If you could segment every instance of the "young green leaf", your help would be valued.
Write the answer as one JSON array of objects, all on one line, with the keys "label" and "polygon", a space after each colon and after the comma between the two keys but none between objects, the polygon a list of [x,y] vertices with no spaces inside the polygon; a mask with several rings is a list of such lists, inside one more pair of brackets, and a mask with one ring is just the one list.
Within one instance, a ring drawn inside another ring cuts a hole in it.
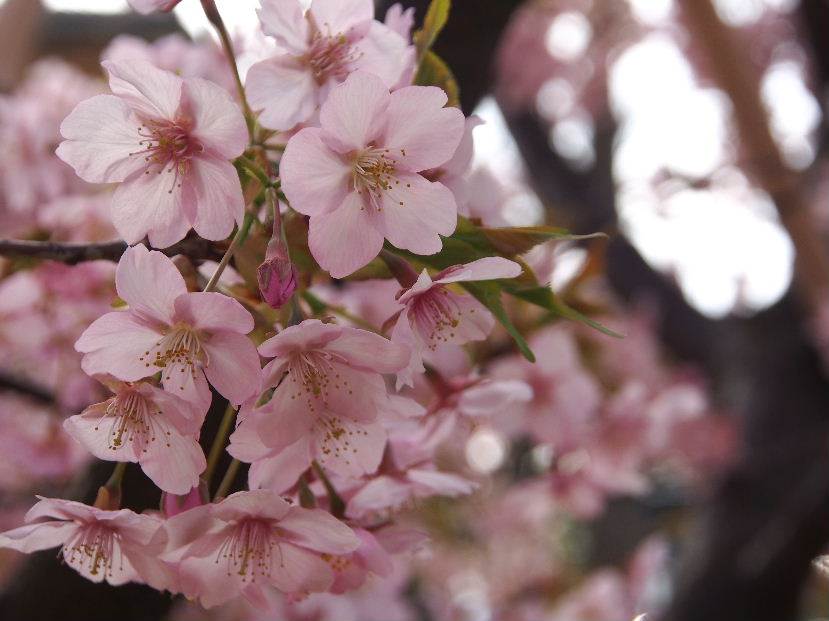
[{"label": "young green leaf", "polygon": [[418,58],[422,59],[426,53],[432,46],[448,20],[451,4],[451,0],[432,0],[427,11],[422,28],[414,33],[413,37],[417,51]]}]

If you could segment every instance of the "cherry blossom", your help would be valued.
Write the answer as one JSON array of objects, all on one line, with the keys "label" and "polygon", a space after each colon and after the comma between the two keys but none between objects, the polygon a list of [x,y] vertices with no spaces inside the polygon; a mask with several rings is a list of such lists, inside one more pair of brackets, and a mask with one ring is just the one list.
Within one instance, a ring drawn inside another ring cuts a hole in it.
[{"label": "cherry blossom", "polygon": [[241,155],[247,142],[247,131],[242,113],[225,90],[215,84],[199,78],[181,78],[141,60],[102,63],[109,75],[109,85],[114,95],[100,95],[80,103],[61,125],[61,133],[66,140],[59,145],[57,155],[73,167],[80,178],[93,183],[120,183],[113,196],[112,215],[114,226],[128,243],[134,244],[147,235],[152,246],[166,247],[182,239],[192,226],[201,237],[214,240],[224,239],[231,233],[234,224],[242,221],[244,202],[237,172],[229,160]]},{"label": "cherry blossom", "polygon": [[299,0],[263,0],[259,15],[264,32],[275,39],[280,52],[273,57],[253,65],[248,73],[246,89],[252,108],[262,111],[258,120],[268,128],[287,131],[298,124],[309,120],[318,110],[332,88],[357,70],[367,71],[378,77],[387,88],[398,84],[406,68],[413,63],[414,51],[403,37],[392,29],[373,19],[374,9],[372,0],[313,0],[305,13]]},{"label": "cherry blossom", "polygon": [[334,88],[320,111],[320,128],[304,128],[290,139],[280,165],[283,189],[293,209],[310,216],[309,246],[316,261],[335,278],[346,276],[368,263],[380,252],[384,238],[399,248],[423,255],[435,254],[443,247],[440,235],[449,236],[456,228],[457,208],[452,192],[440,183],[429,181],[418,173],[441,165],[451,158],[464,132],[463,115],[457,108],[444,108],[448,98],[440,88],[412,86],[390,93],[379,77],[356,71],[342,84]]},{"label": "cherry blossom", "polygon": [[162,522],[156,517],[137,514],[129,510],[107,511],[72,501],[39,497],[39,502],[34,505],[25,516],[26,525],[0,534],[0,546],[28,553],[61,546],[64,561],[84,577],[94,582],[105,581],[114,586],[130,582],[143,582],[164,590],[169,579],[168,571],[154,557],[162,549],[154,538]]},{"label": "cherry blossom", "polygon": [[164,527],[169,539],[166,557],[178,563],[182,590],[190,598],[197,598],[205,608],[215,606],[240,595],[255,603],[263,602],[266,590],[272,587],[286,593],[301,593],[327,590],[332,584],[336,575],[322,555],[345,555],[357,549],[361,542],[350,528],[324,511],[292,506],[271,490],[237,492],[216,504],[206,505],[179,514],[167,520]]},{"label": "cherry blossom", "polygon": [[205,458],[197,440],[204,413],[198,412],[187,402],[146,382],[132,383],[103,378],[115,394],[106,401],[89,406],[81,414],[70,417],[64,424],[64,429],[100,460],[138,462],[145,473],[162,490],[175,494],[185,494],[198,485],[199,475],[206,467]]},{"label": "cherry blossom", "polygon": [[426,350],[432,351],[445,344],[460,344],[473,340],[481,340],[486,338],[494,325],[494,318],[479,302],[470,296],[456,294],[445,286],[453,283],[517,277],[521,272],[521,267],[515,262],[499,257],[488,257],[463,265],[452,266],[431,277],[426,270],[422,271],[415,284],[399,294],[398,303],[404,307],[388,322],[395,321],[391,336],[393,341],[408,346],[412,352],[408,366],[397,374],[398,388],[405,384],[412,385],[414,374],[424,371],[422,359]]},{"label": "cherry blossom", "polygon": [[237,301],[218,293],[188,293],[184,280],[170,259],[160,253],[140,245],[127,249],[119,262],[116,274],[116,285],[119,296],[130,305],[128,310],[111,312],[97,319],[81,336],[74,346],[83,354],[82,367],[89,374],[110,374],[124,381],[133,382],[160,372],[164,388],[206,410],[211,398],[207,381],[233,403],[241,403],[259,389],[260,363],[254,345],[245,335],[253,329],[253,317]]},{"label": "cherry blossom", "polygon": [[[260,345],[259,352],[264,357],[273,358],[263,370],[263,387],[276,386],[271,400],[245,417],[231,437],[230,453],[242,461],[270,459],[269,468],[279,471],[278,483],[271,481],[280,491],[290,486],[313,459],[342,473],[358,475],[375,471],[381,459],[386,435],[378,416],[383,409],[391,407],[381,373],[395,373],[405,364],[408,353],[405,347],[395,344],[380,336],[361,329],[322,323],[318,320],[306,320],[299,324],[288,328]],[[261,474],[255,464],[254,479]]]}]

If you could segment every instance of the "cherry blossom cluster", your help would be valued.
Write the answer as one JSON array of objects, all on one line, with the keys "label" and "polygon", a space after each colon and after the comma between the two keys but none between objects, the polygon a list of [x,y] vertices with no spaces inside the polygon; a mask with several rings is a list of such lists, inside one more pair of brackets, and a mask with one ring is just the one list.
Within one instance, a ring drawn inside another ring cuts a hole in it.
[{"label": "cherry blossom cluster", "polygon": [[[414,29],[414,13],[397,5],[379,22],[371,0],[260,0],[260,38],[245,51],[260,59],[240,78],[230,37],[212,0],[202,0],[225,48],[172,36],[152,44],[121,36],[103,53],[107,86],[53,61],[41,65],[0,108],[0,214],[3,235],[60,242],[127,242],[117,263],[0,262],[0,368],[40,381],[42,403],[0,390],[1,442],[17,459],[0,467],[0,492],[54,489],[95,458],[117,464],[92,504],[41,496],[19,525],[0,534],[0,547],[29,553],[59,546],[63,562],[89,580],[117,585],[137,581],[216,610],[216,618],[413,619],[404,589],[416,580],[435,618],[451,620],[464,605],[523,612],[520,619],[586,619],[596,592],[609,592],[604,605],[628,618],[652,607],[643,594],[662,566],[662,544],[647,544],[626,573],[606,570],[559,603],[553,618],[540,598],[521,599],[539,585],[559,590],[565,559],[536,544],[544,529],[598,516],[613,497],[645,494],[666,477],[691,487],[728,454],[729,432],[714,418],[701,380],[664,366],[646,320],[606,318],[629,337],[620,342],[576,324],[554,323],[519,294],[549,288],[559,255],[545,228],[510,227],[497,178],[472,168],[476,116],[465,118],[442,84],[423,83],[420,69],[429,57]],[[438,505],[455,517],[482,546],[475,558],[442,541],[427,515]],[[127,510],[129,487],[122,483],[126,464],[134,464],[161,494],[159,510]],[[521,482],[510,479],[502,456],[492,463],[492,445],[501,454],[520,446],[533,465]],[[137,12],[170,11],[177,1],[130,0]],[[475,578],[466,601],[454,600],[463,571]],[[203,433],[208,418],[219,422],[216,435]]]}]

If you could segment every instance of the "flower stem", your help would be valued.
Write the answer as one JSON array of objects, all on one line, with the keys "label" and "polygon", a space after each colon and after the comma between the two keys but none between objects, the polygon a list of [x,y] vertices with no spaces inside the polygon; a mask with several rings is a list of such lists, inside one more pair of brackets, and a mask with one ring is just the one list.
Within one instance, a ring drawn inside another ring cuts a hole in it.
[{"label": "flower stem", "polygon": [[324,485],[329,499],[330,511],[335,517],[340,518],[344,517],[346,505],[342,498],[338,493],[320,464],[314,459],[312,465],[313,469]]},{"label": "flower stem", "polygon": [[209,292],[215,290],[217,284],[224,270],[232,257],[234,252],[243,242],[246,238],[253,220],[253,216],[246,212],[244,220],[227,249],[213,275],[205,287],[203,292]]},{"label": "flower stem", "polygon": [[205,482],[209,485],[222,452],[225,447],[226,441],[234,422],[237,410],[232,403],[228,404],[215,437],[211,446],[205,471],[202,477]]},{"label": "flower stem", "polygon": [[214,0],[201,0],[202,7],[205,14],[208,19],[215,28],[219,36],[226,56],[232,71],[239,97],[243,107],[248,129],[250,142],[254,143],[254,128],[255,120],[246,97],[244,87],[241,80],[231,39]]},{"label": "flower stem", "polygon": [[278,181],[276,182],[272,181],[266,172],[253,160],[243,155],[242,155],[237,158],[237,160],[248,174],[255,178],[267,188],[278,186]]},{"label": "flower stem", "polygon": [[229,465],[227,470],[213,498],[214,502],[219,499],[225,497],[235,479],[241,464],[238,460],[234,458]]},{"label": "flower stem", "polygon": [[94,504],[96,508],[107,510],[116,510],[120,508],[121,500],[121,487],[123,478],[128,462],[118,462],[106,483],[98,489],[97,495]]}]

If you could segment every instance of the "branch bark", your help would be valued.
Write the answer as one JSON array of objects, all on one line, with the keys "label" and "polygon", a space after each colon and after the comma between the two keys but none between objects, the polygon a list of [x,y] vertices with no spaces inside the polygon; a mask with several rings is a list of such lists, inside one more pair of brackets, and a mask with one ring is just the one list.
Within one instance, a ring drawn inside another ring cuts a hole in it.
[{"label": "branch bark", "polygon": [[[30,258],[55,261],[73,265],[86,261],[105,260],[117,262],[128,247],[128,243],[121,241],[87,243],[34,241],[26,240],[0,239],[0,255],[9,258]],[[161,251],[168,256],[183,255],[196,260],[219,260],[222,255],[221,244],[194,237],[189,237]]]}]

